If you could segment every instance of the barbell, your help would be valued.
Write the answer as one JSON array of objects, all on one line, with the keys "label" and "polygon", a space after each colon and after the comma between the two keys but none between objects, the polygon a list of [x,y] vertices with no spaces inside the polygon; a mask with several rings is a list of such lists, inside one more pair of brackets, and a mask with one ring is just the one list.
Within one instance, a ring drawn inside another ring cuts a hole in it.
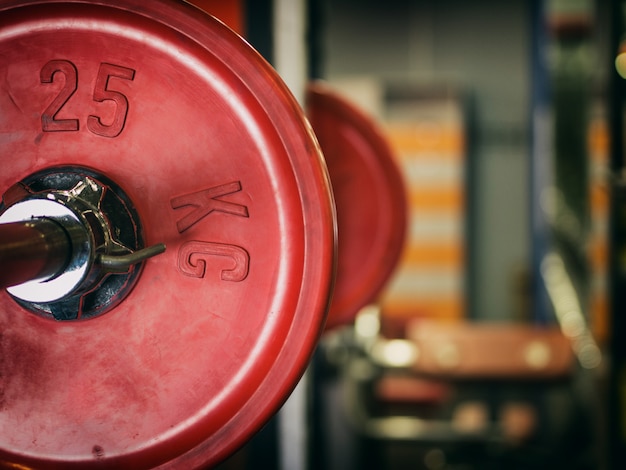
[{"label": "barbell", "polygon": [[[404,202],[399,175],[394,173],[392,240],[380,260],[376,248],[388,219],[367,222],[373,241],[361,242],[372,253],[372,266],[381,266],[336,313],[330,305],[335,277],[340,293],[342,262],[335,245],[342,212],[353,218],[374,210],[374,201],[350,199],[350,209],[341,210],[343,197],[336,191],[337,211],[321,147],[303,111],[274,70],[242,39],[218,21],[187,4],[168,1],[14,0],[0,2],[0,136],[1,152],[0,261],[3,267],[0,300],[0,465],[12,468],[203,468],[218,463],[244,443],[279,409],[299,380],[325,327],[348,323],[362,304],[372,301],[397,260],[404,229]],[[311,88],[311,123],[316,126],[316,104],[324,94]],[[392,215],[383,206],[374,213]]]}]

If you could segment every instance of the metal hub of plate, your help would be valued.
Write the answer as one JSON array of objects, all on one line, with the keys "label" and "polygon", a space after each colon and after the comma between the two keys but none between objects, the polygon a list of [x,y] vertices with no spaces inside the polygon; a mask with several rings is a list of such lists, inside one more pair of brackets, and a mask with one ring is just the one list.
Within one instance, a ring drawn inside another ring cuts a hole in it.
[{"label": "metal hub of plate", "polygon": [[85,319],[102,314],[115,306],[130,292],[136,281],[140,271],[142,259],[130,263],[143,247],[142,232],[139,216],[120,187],[102,175],[84,168],[72,167],[60,167],[45,170],[31,176],[11,187],[5,192],[0,210],[0,223],[16,222],[37,219],[55,220],[70,238],[70,251],[66,265],[61,273],[50,278],[22,283],[6,289],[21,305],[35,313],[58,320],[74,320]]},{"label": "metal hub of plate", "polygon": [[333,187],[337,211],[338,239],[338,260],[337,279],[327,323],[327,329],[351,323],[361,308],[376,300],[398,263],[404,244],[408,213],[404,182],[392,150],[378,124],[343,97],[321,82],[314,82],[308,87],[307,102],[307,113],[324,154]]},{"label": "metal hub of plate", "polygon": [[[12,468],[207,468],[222,460],[260,429],[286,399],[304,371],[324,325],[334,276],[335,222],[329,183],[320,150],[301,110],[273,69],[232,31],[188,4],[168,0],[59,1],[0,1],[0,194],[22,181],[36,194],[44,171],[66,167],[91,169],[93,179],[122,187],[128,210],[137,214],[135,231],[110,234],[128,248],[165,243],[167,251],[144,262],[131,290],[118,295],[104,314],[74,322],[61,322],[36,314],[8,293],[0,292],[0,463]],[[65,186],[51,189],[59,197],[74,190],[79,182],[69,180]]]}]

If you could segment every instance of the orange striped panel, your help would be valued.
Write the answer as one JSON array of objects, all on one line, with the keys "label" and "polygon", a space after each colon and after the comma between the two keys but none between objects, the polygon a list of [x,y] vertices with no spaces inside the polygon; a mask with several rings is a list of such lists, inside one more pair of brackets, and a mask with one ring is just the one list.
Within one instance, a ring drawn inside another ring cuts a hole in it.
[{"label": "orange striped panel", "polygon": [[461,187],[457,186],[450,189],[429,189],[413,188],[409,190],[410,207],[419,215],[422,210],[435,211],[445,211],[459,214],[464,212],[465,196]]},{"label": "orange striped panel", "polygon": [[423,152],[436,152],[443,158],[451,158],[459,160],[463,159],[463,152],[465,148],[465,139],[461,131],[457,126],[451,125],[439,125],[431,123],[417,124],[402,124],[388,125],[387,134],[393,147],[402,154],[407,154]]},{"label": "orange striped panel", "polygon": [[405,251],[403,258],[404,262],[411,265],[430,265],[459,266],[463,264],[465,260],[465,251],[461,243],[449,243],[445,244],[435,244],[431,245],[423,244],[418,244],[410,245]]},{"label": "orange striped panel", "polygon": [[436,118],[416,116],[415,121],[389,122],[386,129],[390,144],[394,150],[405,173],[409,203],[409,231],[405,249],[400,264],[383,297],[382,305],[384,317],[392,321],[403,322],[415,316],[440,319],[460,319],[465,315],[464,282],[465,250],[464,230],[465,204],[464,171],[465,141],[460,122],[460,116],[446,112]]}]

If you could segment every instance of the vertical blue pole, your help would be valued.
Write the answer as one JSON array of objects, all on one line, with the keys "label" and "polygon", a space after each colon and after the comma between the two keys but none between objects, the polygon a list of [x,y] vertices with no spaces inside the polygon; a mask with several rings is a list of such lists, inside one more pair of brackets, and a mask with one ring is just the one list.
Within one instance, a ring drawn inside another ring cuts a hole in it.
[{"label": "vertical blue pole", "polygon": [[552,160],[553,148],[553,128],[550,95],[550,72],[548,66],[548,33],[547,29],[546,0],[531,0],[531,84],[530,135],[531,147],[530,170],[530,197],[531,247],[532,303],[534,320],[538,323],[547,323],[551,319],[549,298],[541,276],[541,262],[550,248],[550,232],[546,215],[542,207],[542,199],[553,180]]}]

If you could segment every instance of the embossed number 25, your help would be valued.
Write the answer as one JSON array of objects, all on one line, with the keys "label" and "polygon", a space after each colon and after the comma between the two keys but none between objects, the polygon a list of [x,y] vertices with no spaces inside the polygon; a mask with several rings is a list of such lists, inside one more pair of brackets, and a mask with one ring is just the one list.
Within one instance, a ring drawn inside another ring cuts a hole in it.
[{"label": "embossed number 25", "polygon": [[[115,102],[116,106],[114,117],[111,124],[103,124],[99,116],[89,115],[87,121],[87,127],[92,133],[106,137],[117,137],[123,129],[128,111],[129,102],[125,95],[118,91],[112,90],[108,84],[111,77],[129,80],[133,80],[135,72],[133,69],[106,63],[101,63],[98,73],[93,94],[93,101],[100,102],[109,100]],[[42,130],[46,132],[69,131],[77,131],[79,127],[79,119],[58,119],[56,116],[78,88],[78,72],[75,65],[71,62],[66,60],[52,60],[44,65],[40,73],[40,83],[52,83],[57,72],[63,74],[65,78],[65,83],[56,97],[41,115]]]}]

